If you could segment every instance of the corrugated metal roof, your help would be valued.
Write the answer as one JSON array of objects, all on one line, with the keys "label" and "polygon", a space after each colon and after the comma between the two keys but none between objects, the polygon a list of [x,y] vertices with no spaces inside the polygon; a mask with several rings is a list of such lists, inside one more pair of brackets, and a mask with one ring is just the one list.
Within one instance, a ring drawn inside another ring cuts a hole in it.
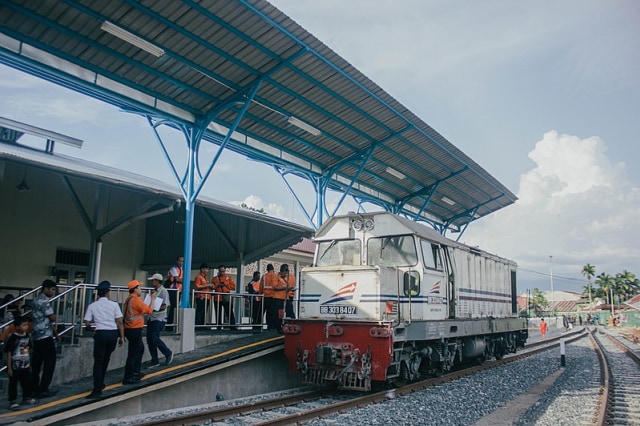
[{"label": "corrugated metal roof", "polygon": [[[231,127],[250,91],[260,83],[260,87],[236,130],[240,134],[226,147],[253,159],[297,170],[309,177],[329,176],[329,187],[343,192],[355,178],[350,193],[361,200],[454,229],[515,202],[516,196],[461,151],[341,57],[269,3],[262,0],[168,2],[163,0],[128,1],[54,0],[4,0],[0,5],[0,62],[129,110],[189,123],[213,120],[205,139],[218,144],[225,129]],[[164,52],[159,57],[101,29],[105,22],[112,23]],[[310,132],[290,123],[292,116],[320,131]]]},{"label": "corrugated metal roof", "polygon": [[[313,229],[201,196],[196,203],[193,245],[192,265],[194,270],[201,262],[212,261],[237,265],[241,254],[245,264],[270,256],[301,241],[303,237],[312,237]],[[18,163],[64,176],[69,179],[71,186],[83,181],[97,187],[104,186],[142,195],[141,199],[152,202],[131,206],[132,216],[154,211],[172,204],[182,197],[176,188],[163,182],[123,170],[59,154],[47,153],[16,145],[0,143],[0,159],[12,163]],[[149,270],[163,268],[176,257],[176,247],[184,247],[184,225],[176,223],[176,219],[183,219],[185,213],[178,211],[173,214],[169,213],[147,218],[146,223],[145,257],[142,268]],[[89,206],[94,197],[95,189],[86,202]],[[146,211],[138,211],[141,206],[147,206]]]}]

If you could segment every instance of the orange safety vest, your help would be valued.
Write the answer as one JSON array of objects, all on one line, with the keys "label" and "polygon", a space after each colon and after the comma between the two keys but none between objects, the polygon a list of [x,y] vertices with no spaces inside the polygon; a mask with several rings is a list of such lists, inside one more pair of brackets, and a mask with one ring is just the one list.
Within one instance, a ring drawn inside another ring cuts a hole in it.
[{"label": "orange safety vest", "polygon": [[153,313],[152,308],[144,303],[140,297],[130,294],[124,304],[124,328],[129,329],[140,329],[144,327],[144,315]]},{"label": "orange safety vest", "polygon": [[287,297],[287,288],[286,290],[287,285],[286,281],[281,277],[278,274],[278,282],[276,286],[274,286],[274,293],[273,298],[276,299],[281,300],[285,300]]},{"label": "orange safety vest", "polygon": [[[195,289],[198,293],[195,294],[196,299],[197,298],[209,300],[211,299],[210,289],[206,287],[209,285],[209,284],[205,273],[201,272],[197,275],[195,282]],[[201,293],[206,292],[208,293]]]},{"label": "orange safety vest", "polygon": [[294,298],[296,289],[295,288],[295,275],[291,273],[289,273],[287,277],[288,279],[288,286],[289,290],[287,296],[290,300]]},{"label": "orange safety vest", "polygon": [[274,294],[273,288],[277,286],[279,277],[277,275],[274,271],[269,271],[260,279],[261,293],[267,298],[273,298]]},{"label": "orange safety vest", "polygon": [[[214,291],[218,293],[229,293],[235,290],[235,283],[229,275],[225,274],[221,280],[219,276],[214,277],[211,282],[214,284]],[[223,294],[214,294],[214,299],[216,302],[223,301]],[[222,284],[227,284],[223,287]]]},{"label": "orange safety vest", "polygon": [[[177,265],[173,265],[170,269],[167,275],[171,283],[170,287],[171,289],[175,289],[177,288],[179,293],[182,292],[183,269],[183,268]],[[178,277],[174,277],[171,273],[171,269],[173,269],[173,268],[177,269],[178,273]]]}]

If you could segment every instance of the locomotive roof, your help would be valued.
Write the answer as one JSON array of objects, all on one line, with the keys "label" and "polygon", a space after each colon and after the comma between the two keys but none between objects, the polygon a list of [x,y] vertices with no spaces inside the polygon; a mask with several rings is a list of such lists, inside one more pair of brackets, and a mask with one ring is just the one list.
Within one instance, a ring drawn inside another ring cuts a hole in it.
[{"label": "locomotive roof", "polygon": [[[326,230],[332,226],[335,221],[345,220],[350,220],[354,217],[371,218],[375,219],[377,217],[383,216],[396,221],[401,225],[406,228],[406,233],[410,233],[440,244],[458,248],[462,250],[481,255],[485,257],[503,260],[512,264],[516,265],[514,261],[496,255],[488,252],[477,247],[467,245],[445,237],[432,228],[423,224],[399,215],[394,214],[387,212],[376,212],[372,213],[363,213],[342,215],[334,216],[328,219],[320,229],[315,234],[320,235]],[[401,234],[404,232],[396,232],[393,234]]]}]

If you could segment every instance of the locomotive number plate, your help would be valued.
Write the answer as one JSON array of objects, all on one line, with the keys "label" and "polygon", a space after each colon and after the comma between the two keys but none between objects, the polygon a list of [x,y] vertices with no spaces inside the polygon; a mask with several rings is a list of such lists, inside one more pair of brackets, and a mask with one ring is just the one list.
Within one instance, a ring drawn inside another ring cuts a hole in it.
[{"label": "locomotive number plate", "polygon": [[320,306],[320,314],[332,314],[353,315],[357,315],[357,306],[331,305],[327,305],[325,306]]}]

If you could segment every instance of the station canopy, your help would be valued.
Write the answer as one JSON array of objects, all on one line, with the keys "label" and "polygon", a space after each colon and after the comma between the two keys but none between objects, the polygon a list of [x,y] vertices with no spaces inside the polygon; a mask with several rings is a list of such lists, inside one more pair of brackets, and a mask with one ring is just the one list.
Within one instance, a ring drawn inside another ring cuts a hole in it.
[{"label": "station canopy", "polygon": [[393,212],[429,223],[441,231],[456,230],[517,200],[514,194],[432,128],[307,31],[265,0],[216,1],[114,0],[3,0],[0,4],[0,62],[122,108],[155,119],[190,125],[205,123],[204,140],[221,145],[229,128],[235,131],[225,148],[273,166],[278,170],[311,180],[320,195],[329,189],[351,195],[359,202],[369,202]]}]

